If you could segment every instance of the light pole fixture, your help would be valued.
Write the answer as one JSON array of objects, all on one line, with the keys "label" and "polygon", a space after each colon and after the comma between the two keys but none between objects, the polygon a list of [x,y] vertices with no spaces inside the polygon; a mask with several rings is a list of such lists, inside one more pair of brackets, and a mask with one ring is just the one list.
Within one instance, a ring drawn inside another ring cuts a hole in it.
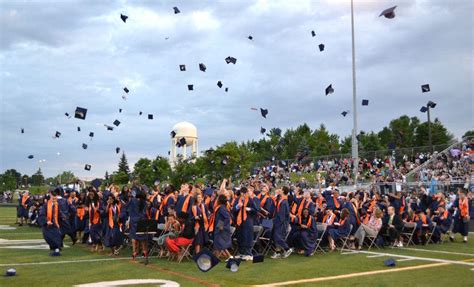
[{"label": "light pole fixture", "polygon": [[422,106],[420,110],[420,112],[424,113],[426,112],[427,114],[429,139],[430,152],[432,153],[434,152],[432,142],[431,122],[430,117],[430,109],[432,109],[436,107],[436,103],[429,101],[426,106]]}]

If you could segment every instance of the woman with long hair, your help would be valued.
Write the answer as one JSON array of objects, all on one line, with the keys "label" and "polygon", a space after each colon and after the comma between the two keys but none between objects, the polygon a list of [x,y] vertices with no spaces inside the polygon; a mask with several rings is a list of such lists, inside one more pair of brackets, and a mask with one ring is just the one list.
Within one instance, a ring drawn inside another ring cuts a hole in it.
[{"label": "woman with long hair", "polygon": [[[98,247],[102,245],[102,220],[101,215],[103,212],[103,206],[100,201],[98,193],[94,189],[89,190],[88,199],[89,226],[89,232],[92,245],[91,252],[100,251]],[[103,246],[102,249],[103,251]]]},{"label": "woman with long hair", "polygon": [[331,252],[332,250],[333,252],[336,248],[335,242],[340,238],[342,238],[349,235],[350,231],[350,224],[349,217],[350,213],[348,209],[344,208],[345,209],[342,209],[340,217],[339,222],[333,223],[336,228],[328,230],[328,238]]},{"label": "woman with long hair", "polygon": [[214,212],[210,222],[208,231],[213,234],[213,244],[214,254],[219,257],[224,257],[228,258],[232,256],[228,250],[232,247],[231,220],[231,216],[230,212],[227,207],[228,203],[228,200],[225,194],[220,194],[217,198],[217,206]]},{"label": "woman with long hair", "polygon": [[137,234],[137,226],[139,221],[147,218],[146,211],[146,207],[147,199],[146,194],[143,190],[138,190],[135,197],[131,199],[128,205],[129,223],[129,235],[132,240],[132,245],[133,251],[132,258],[135,259],[138,254],[140,247],[145,257],[149,256],[148,255],[147,244],[147,239],[145,235],[141,234]]},{"label": "woman with long hair", "polygon": [[119,200],[112,194],[109,194],[107,201],[107,206],[105,210],[105,220],[106,226],[104,238],[104,246],[111,248],[111,252],[108,256],[118,255],[119,249],[123,242],[122,224],[120,220],[121,214],[121,205]]},{"label": "woman with long hair", "polygon": [[195,253],[199,253],[202,247],[209,241],[209,237],[207,231],[209,224],[209,213],[204,203],[204,199],[202,194],[199,190],[195,195],[195,200],[191,210],[192,210],[192,216],[195,222],[195,234],[196,234],[194,239]]}]

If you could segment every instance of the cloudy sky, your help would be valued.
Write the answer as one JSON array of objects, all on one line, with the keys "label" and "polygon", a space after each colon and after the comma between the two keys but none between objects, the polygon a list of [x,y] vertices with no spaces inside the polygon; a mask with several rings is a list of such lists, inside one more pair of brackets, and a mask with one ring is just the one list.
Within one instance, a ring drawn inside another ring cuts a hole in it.
[{"label": "cloudy sky", "polygon": [[[350,0],[242,0],[200,1],[191,0],[155,1],[34,1],[0,0],[0,173],[11,167],[29,175],[41,167],[47,177],[65,170],[70,170],[86,179],[116,170],[119,155],[114,154],[117,145],[125,151],[131,165],[141,157],[167,156],[170,144],[169,132],[176,122],[189,121],[197,125],[201,150],[232,140],[241,141],[260,138],[260,126],[290,128],[306,122],[314,129],[323,122],[330,131],[345,136],[351,134],[352,116],[344,118],[339,113],[352,107]],[[429,99],[439,103],[433,112],[458,138],[473,125],[473,0],[355,0],[357,84],[360,129],[378,131],[392,119],[404,115],[426,117],[418,111]],[[86,121],[64,116],[65,111],[72,114],[77,106],[89,108]],[[381,10],[398,5],[395,19],[378,18]],[[250,107],[268,107],[269,114],[265,120]],[[116,118],[123,123],[111,133],[103,125],[112,123]],[[421,93],[420,84],[431,84],[431,93]],[[237,65],[225,64],[226,56],[237,57]],[[326,98],[324,90],[330,83],[336,91]],[[215,85],[219,79],[230,90],[226,92]],[[130,89],[126,102],[122,98],[124,85]],[[370,99],[369,107],[359,105],[362,98]],[[207,69],[204,74],[198,68],[198,63],[205,63]],[[130,16],[126,23],[121,22],[120,13]],[[57,130],[63,133],[59,139],[51,138]],[[320,43],[327,45],[323,53],[317,49]],[[186,64],[187,72],[179,71],[179,64]],[[85,164],[93,165],[90,173],[83,169]],[[173,14],[173,6],[178,6],[182,13]],[[187,84],[194,84],[194,92],[187,91]],[[92,141],[88,136],[90,131],[96,132]],[[148,113],[154,114],[154,120],[146,119]],[[88,144],[88,150],[81,149],[82,143]],[[311,37],[311,30],[316,31],[316,37]]]}]

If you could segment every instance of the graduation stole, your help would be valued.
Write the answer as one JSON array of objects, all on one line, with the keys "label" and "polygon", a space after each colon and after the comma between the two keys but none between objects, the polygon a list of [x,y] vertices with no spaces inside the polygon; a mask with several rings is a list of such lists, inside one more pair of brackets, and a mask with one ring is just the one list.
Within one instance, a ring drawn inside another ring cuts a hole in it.
[{"label": "graduation stole", "polygon": [[29,196],[23,196],[21,200],[21,205],[25,208],[27,208],[27,206],[26,202],[29,198]]},{"label": "graduation stole", "polygon": [[68,200],[69,205],[71,205],[76,202],[77,199],[75,197],[74,199],[71,197],[69,197]]},{"label": "graduation stole", "polygon": [[[108,215],[109,221],[108,223],[110,228],[113,229],[114,225],[114,214],[118,217],[120,213],[120,205],[115,205],[116,210],[115,211],[114,213],[113,209],[114,205],[110,205],[112,206],[109,206]],[[118,219],[117,220],[118,222]]]},{"label": "graduation stole", "polygon": [[318,197],[316,200],[316,205],[321,208],[323,204],[324,200],[325,201],[324,197]]},{"label": "graduation stole", "polygon": [[302,212],[304,208],[308,208],[309,204],[310,206],[310,201],[309,201],[305,199],[303,199],[300,204],[298,210],[297,215],[300,216],[301,216]]},{"label": "graduation stole", "polygon": [[204,201],[205,205],[209,208],[210,208],[211,201],[211,197],[210,196],[206,196],[205,200]]},{"label": "graduation stole", "polygon": [[270,196],[267,195],[263,196],[263,199],[261,199],[260,204],[261,207],[265,207],[264,206],[266,202],[266,201],[269,197]]},{"label": "graduation stole", "polygon": [[278,202],[277,207],[277,212],[279,212],[280,208],[280,206],[283,201],[288,199],[288,196],[283,195]]},{"label": "graduation stole", "polygon": [[[204,204],[201,204],[199,207],[200,207],[200,211],[202,215],[204,223],[204,229],[207,230],[209,226],[208,219],[205,211],[205,207]],[[192,212],[194,217],[196,218],[198,217],[198,206],[196,205],[195,204],[192,208]],[[195,224],[195,228],[198,228],[199,226],[199,222],[196,222]]]},{"label": "graduation stole", "polygon": [[300,227],[305,228],[311,228],[312,224],[312,216],[308,216],[308,219],[306,224],[303,224],[303,220],[302,216],[298,215],[299,223],[300,223]]},{"label": "graduation stole", "polygon": [[189,204],[189,203],[191,196],[192,195],[188,194],[184,202],[182,207],[181,212],[186,213],[187,213],[188,208]]},{"label": "graduation stole", "polygon": [[336,209],[339,209],[340,208],[340,204],[336,196],[335,195],[335,194],[332,195],[334,203]]},{"label": "graduation stole", "polygon": [[[48,224],[52,224],[53,222],[53,215],[54,217],[54,224],[58,227],[59,227],[58,220],[58,206],[57,201],[54,205],[56,206],[53,209],[53,199],[49,199],[47,205],[47,222]],[[54,212],[54,216],[53,213],[53,211]],[[52,210],[54,209],[54,211]]]},{"label": "graduation stole", "polygon": [[423,224],[427,224],[427,219],[425,214],[420,214],[422,215],[418,217],[420,221],[421,220],[423,223]]},{"label": "graduation stole", "polygon": [[358,209],[356,207],[354,203],[351,203],[353,207],[355,215],[357,222],[358,225],[362,224],[361,223],[361,221],[358,213]]},{"label": "graduation stole", "polygon": [[[293,203],[292,205],[291,212],[292,214],[296,214],[298,205],[297,201],[297,197],[296,199]],[[305,199],[301,198],[301,202]]]},{"label": "graduation stole", "polygon": [[346,220],[347,219],[342,220],[341,218],[339,221],[340,226],[343,226]]},{"label": "graduation stole", "polygon": [[154,199],[158,196],[158,192],[157,192],[153,193],[154,194],[150,197],[149,201],[151,201],[149,202],[153,204]]},{"label": "graduation stole", "polygon": [[468,200],[469,199],[465,198],[463,199],[459,199],[459,205],[461,217],[467,217],[469,213]]},{"label": "graduation stole", "polygon": [[[243,204],[239,211],[239,213],[237,217],[237,226],[240,226],[242,223],[243,222],[247,220],[247,213],[246,208],[249,200],[248,196],[245,196],[245,201],[244,199]],[[241,202],[242,202],[242,197],[238,200]]]},{"label": "graduation stole", "polygon": [[217,213],[220,207],[221,209],[222,205],[218,205],[220,206],[216,206],[218,207],[214,209],[214,212],[210,218],[209,224],[208,227],[208,232],[213,232],[215,228],[215,220]]},{"label": "graduation stole", "polygon": [[323,219],[323,223],[326,223],[328,225],[332,225],[335,219],[335,215],[333,213],[329,218],[328,215],[325,215]]},{"label": "graduation stole", "polygon": [[400,209],[399,208],[399,213],[403,213],[405,209],[406,206],[405,199],[403,196],[401,202],[402,203]]},{"label": "graduation stole", "polygon": [[172,194],[168,194],[163,201],[160,206],[159,210],[159,214],[161,214],[163,210],[164,206],[166,206],[168,202],[170,197],[174,198],[174,195]]},{"label": "graduation stole", "polygon": [[446,219],[448,219],[449,215],[449,211],[447,210],[445,210],[443,214],[443,218]]},{"label": "graduation stole", "polygon": [[77,215],[81,221],[82,220],[83,220],[85,213],[85,208],[83,207],[78,207],[77,210]]},{"label": "graduation stole", "polygon": [[100,221],[100,215],[98,209],[99,204],[97,204],[98,206],[96,207],[94,203],[92,203],[89,210],[89,215],[91,224],[98,224]]}]

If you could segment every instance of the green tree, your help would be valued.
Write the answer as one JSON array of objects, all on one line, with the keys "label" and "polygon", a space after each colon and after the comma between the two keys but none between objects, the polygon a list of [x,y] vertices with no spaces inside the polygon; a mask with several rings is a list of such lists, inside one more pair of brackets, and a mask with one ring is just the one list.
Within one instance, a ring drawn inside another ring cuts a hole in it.
[{"label": "green tree", "polygon": [[[436,118],[431,124],[432,138],[432,145],[443,145],[447,144],[454,139],[454,136],[450,133],[448,131],[440,121]],[[417,127],[415,145],[418,146],[429,146],[429,131],[428,122],[424,122]]]},{"label": "green tree", "polygon": [[127,159],[124,152],[122,155],[119,162],[118,169],[118,173],[123,173],[127,175],[131,174],[130,173],[130,168],[129,168]]},{"label": "green tree", "polygon": [[11,191],[17,188],[17,181],[15,177],[10,173],[8,173],[4,172],[6,173],[0,174],[0,191],[7,191],[7,190]]},{"label": "green tree", "polygon": [[386,147],[390,144],[395,144],[397,148],[412,147],[415,145],[416,130],[420,123],[420,120],[416,117],[409,117],[405,115],[393,120],[389,123],[389,126],[382,129],[378,134],[382,146]]},{"label": "green tree", "polygon": [[57,180],[62,184],[66,184],[73,183],[76,179],[76,177],[72,171],[63,171],[61,174],[57,175]]},{"label": "green tree", "polygon": [[152,186],[156,178],[155,177],[152,164],[152,161],[146,158],[140,158],[135,164],[133,174],[134,178],[138,178],[141,183],[146,185],[148,186]]},{"label": "green tree", "polygon": [[171,173],[171,168],[168,159],[164,157],[158,156],[152,161],[153,174],[154,173],[155,180],[157,179],[161,181],[164,181],[168,179]]},{"label": "green tree", "polygon": [[31,176],[31,179],[32,185],[37,186],[43,185],[44,183],[44,177],[42,173],[41,168],[39,168],[37,172]]},{"label": "green tree", "polygon": [[466,132],[463,136],[463,138],[466,137],[474,137],[474,130],[470,130]]}]

